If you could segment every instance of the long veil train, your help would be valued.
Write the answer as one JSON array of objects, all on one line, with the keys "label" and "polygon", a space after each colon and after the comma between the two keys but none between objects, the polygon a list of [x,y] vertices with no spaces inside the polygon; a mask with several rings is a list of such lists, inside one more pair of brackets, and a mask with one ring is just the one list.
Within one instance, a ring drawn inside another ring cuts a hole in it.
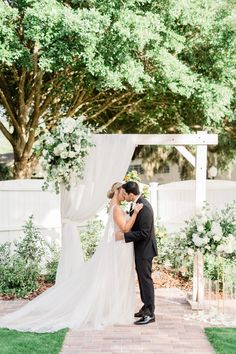
[{"label": "long veil train", "polygon": [[132,323],[135,304],[135,285],[134,268],[133,243],[126,244],[123,240],[116,242],[114,236],[115,225],[112,214],[112,208],[101,240],[92,258],[80,267],[77,273],[62,283],[54,286],[18,310],[5,316],[0,319],[0,327],[14,329],[21,331],[41,332],[53,332],[63,328],[84,329],[99,329],[109,325]]}]

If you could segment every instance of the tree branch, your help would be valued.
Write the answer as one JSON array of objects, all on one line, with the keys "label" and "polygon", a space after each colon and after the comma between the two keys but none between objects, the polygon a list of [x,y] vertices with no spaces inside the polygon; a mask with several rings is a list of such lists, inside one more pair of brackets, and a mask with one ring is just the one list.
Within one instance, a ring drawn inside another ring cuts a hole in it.
[{"label": "tree branch", "polygon": [[21,125],[26,123],[25,115],[27,114],[27,109],[25,103],[25,86],[26,72],[24,69],[20,77],[19,82],[19,120],[21,124]]},{"label": "tree branch", "polygon": [[70,107],[67,113],[68,116],[72,117],[78,110],[80,108],[84,98],[85,97],[87,92],[84,90],[85,91],[80,90],[79,91],[76,96],[76,99],[74,100],[74,104]]},{"label": "tree branch", "polygon": [[0,130],[1,130],[3,134],[6,138],[12,145],[13,147],[14,143],[14,140],[12,136],[8,130],[6,128],[0,120]]},{"label": "tree branch", "polygon": [[97,112],[89,117],[87,118],[90,119],[96,119],[99,115],[105,111],[115,103],[122,100],[124,98],[130,95],[132,93],[128,92],[125,92],[125,93],[119,96],[115,96],[117,95],[115,94],[107,101],[106,102]]},{"label": "tree branch", "polygon": [[[102,126],[103,127],[98,128],[102,130],[105,129],[109,126],[120,116],[127,110],[127,108],[134,106],[135,106],[139,103],[137,102],[130,103],[131,98],[128,104],[125,105],[121,111],[120,111],[115,115],[107,122]],[[134,96],[135,95],[131,96],[134,97]]]},{"label": "tree branch", "polygon": [[14,102],[13,103],[12,97],[9,91],[7,82],[6,81],[4,76],[0,71],[0,89],[2,89],[2,91],[7,101],[7,105],[8,105],[10,110],[11,110],[13,116],[16,117],[17,115]]},{"label": "tree branch", "polygon": [[0,96],[2,99],[4,106],[6,109],[10,119],[13,126],[16,130],[19,135],[21,134],[21,130],[19,125],[12,111],[10,106],[9,105],[7,100],[2,90],[0,88]]}]

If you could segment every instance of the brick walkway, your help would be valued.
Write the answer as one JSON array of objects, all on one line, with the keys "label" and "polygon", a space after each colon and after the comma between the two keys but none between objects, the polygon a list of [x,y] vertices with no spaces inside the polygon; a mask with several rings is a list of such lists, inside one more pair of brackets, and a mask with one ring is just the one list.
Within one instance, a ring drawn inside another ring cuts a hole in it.
[{"label": "brick walkway", "polygon": [[[104,329],[106,330],[92,331],[69,331],[65,339],[61,354],[106,354],[125,353],[134,354],[138,353],[153,354],[210,354],[214,353],[204,334],[203,329],[207,325],[202,323],[191,320],[185,321],[184,316],[191,313],[190,307],[185,300],[184,294],[179,289],[158,289],[156,292],[156,322],[145,326],[138,326],[134,325],[124,326],[115,326]],[[24,301],[0,301],[0,316],[4,313],[12,311],[26,302]]]}]

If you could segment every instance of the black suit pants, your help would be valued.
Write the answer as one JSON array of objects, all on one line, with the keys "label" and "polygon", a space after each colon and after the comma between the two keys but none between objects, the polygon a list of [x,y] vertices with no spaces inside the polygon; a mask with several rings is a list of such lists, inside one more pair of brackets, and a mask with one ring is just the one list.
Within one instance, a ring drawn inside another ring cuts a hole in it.
[{"label": "black suit pants", "polygon": [[154,304],[154,290],[153,281],[151,276],[152,270],[152,259],[153,258],[149,259],[136,258],[135,261],[136,267],[136,271],[138,276],[138,280],[140,289],[141,299],[144,304],[144,308],[145,314],[152,315],[154,314],[155,305]]}]

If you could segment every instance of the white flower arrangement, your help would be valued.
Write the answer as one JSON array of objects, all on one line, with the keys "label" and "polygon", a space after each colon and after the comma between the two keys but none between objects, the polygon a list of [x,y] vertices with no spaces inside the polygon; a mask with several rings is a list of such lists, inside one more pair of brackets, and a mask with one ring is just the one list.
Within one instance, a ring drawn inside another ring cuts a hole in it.
[{"label": "white flower arrangement", "polygon": [[206,208],[204,208],[203,214],[197,215],[186,222],[186,226],[181,230],[181,234],[186,236],[184,242],[188,255],[191,250],[200,250],[204,254],[221,254],[228,258],[236,259],[236,202],[233,203],[229,204],[219,212],[213,212]]},{"label": "white flower arrangement", "polygon": [[84,161],[89,152],[91,147],[94,145],[91,140],[91,130],[83,124],[83,117],[75,118],[66,117],[61,120],[59,124],[51,130],[44,129],[42,133],[35,144],[34,149],[35,153],[40,157],[40,162],[45,175],[45,181],[43,185],[43,190],[48,189],[50,183],[57,194],[59,192],[59,188],[61,183],[65,185],[66,189],[69,190],[71,186],[71,177],[73,176],[77,179],[83,178],[84,166]]}]

